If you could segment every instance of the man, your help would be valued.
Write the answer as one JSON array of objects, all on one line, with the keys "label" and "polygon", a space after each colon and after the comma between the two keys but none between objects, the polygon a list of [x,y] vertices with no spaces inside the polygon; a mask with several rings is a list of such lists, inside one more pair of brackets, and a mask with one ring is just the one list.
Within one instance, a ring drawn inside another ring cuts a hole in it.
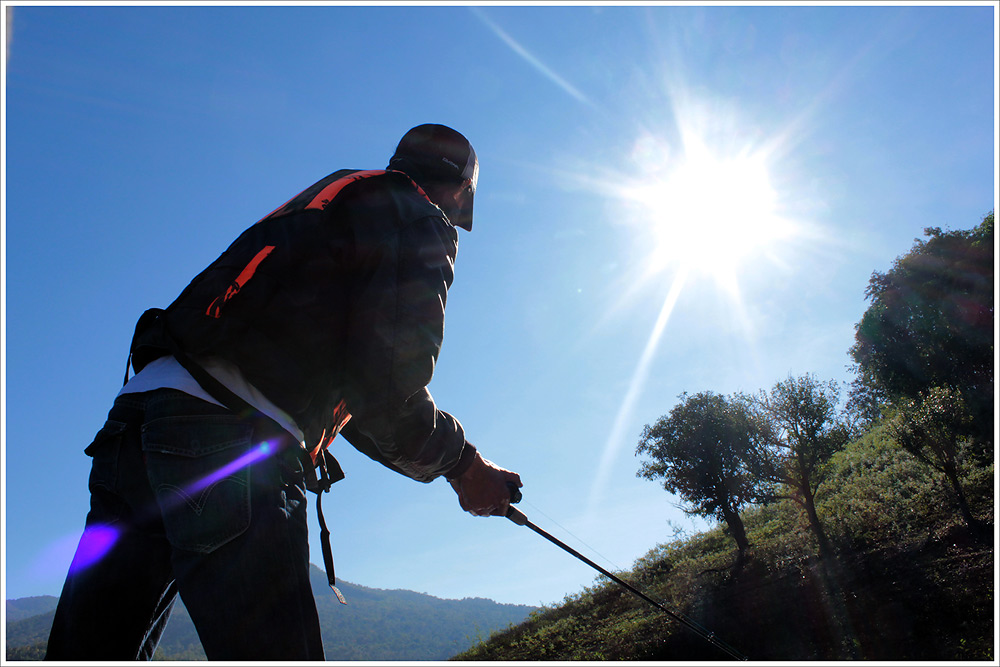
[{"label": "man", "polygon": [[86,451],[92,458],[90,513],[56,611],[45,658],[63,660],[130,660],[151,658],[178,592],[190,612],[209,660],[280,660],[325,659],[309,577],[305,491],[317,464],[328,487],[340,470],[326,449],[339,432],[364,454],[415,480],[427,482],[442,476],[451,482],[463,509],[478,516],[503,515],[521,479],[484,459],[466,439],[459,421],[437,408],[427,388],[442,342],[445,304],[457,250],[457,226],[470,231],[479,160],[464,136],[443,125],[421,125],[404,134],[386,171],[337,171],[313,185],[249,228],[163,311],[147,311],[137,325],[129,359],[136,372],[119,394],[105,424]]}]

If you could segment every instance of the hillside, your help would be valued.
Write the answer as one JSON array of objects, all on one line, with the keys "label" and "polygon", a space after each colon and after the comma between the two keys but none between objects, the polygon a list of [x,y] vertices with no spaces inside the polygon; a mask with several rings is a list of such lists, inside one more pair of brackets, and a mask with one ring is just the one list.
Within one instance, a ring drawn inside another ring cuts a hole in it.
[{"label": "hillside", "polygon": [[[659,545],[621,576],[673,611],[681,612],[754,661],[883,660],[991,660],[995,659],[993,464],[966,462],[963,476],[976,514],[989,525],[989,537],[974,539],[962,522],[946,484],[875,430],[834,456],[828,485],[820,502],[820,515],[835,544],[837,554],[827,562],[818,557],[815,540],[797,506],[785,501],[747,510],[744,517],[751,548],[749,561],[741,568],[734,567],[736,551],[733,540],[720,528]],[[588,589],[531,615],[525,623],[498,634],[454,658],[460,660],[727,660],[731,658],[669,617],[602,576]]]},{"label": "hillside", "polygon": [[[349,602],[341,606],[327,586],[325,574],[314,566],[311,575],[321,622],[327,660],[445,660],[494,632],[523,621],[534,608],[526,606],[501,604],[483,599],[446,600],[413,591],[376,589],[339,581],[338,586]],[[57,599],[51,595],[7,601],[7,636],[6,659],[38,660],[42,658]],[[196,632],[184,605],[178,601],[154,659],[165,660],[187,660],[206,659]]]}]

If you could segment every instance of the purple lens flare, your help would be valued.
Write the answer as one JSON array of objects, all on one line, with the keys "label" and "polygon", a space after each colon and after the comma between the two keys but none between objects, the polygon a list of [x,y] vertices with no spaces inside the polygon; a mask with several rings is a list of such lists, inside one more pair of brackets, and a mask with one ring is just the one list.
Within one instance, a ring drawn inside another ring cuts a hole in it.
[{"label": "purple lens flare", "polygon": [[109,525],[98,524],[87,527],[81,537],[70,567],[70,572],[78,572],[92,565],[106,555],[118,540],[120,534],[117,529]]},{"label": "purple lens flare", "polygon": [[[71,573],[77,573],[93,565],[107,555],[120,538],[120,530],[111,525],[97,524],[86,527],[80,539],[69,569]],[[250,451],[218,469],[188,485],[184,490],[186,494],[193,495],[229,476],[241,469],[267,457],[273,453],[271,442],[265,441]]]},{"label": "purple lens flare", "polygon": [[266,457],[272,453],[272,448],[270,442],[264,441],[257,447],[226,465],[185,487],[185,492],[189,494],[196,493],[241,469]]}]

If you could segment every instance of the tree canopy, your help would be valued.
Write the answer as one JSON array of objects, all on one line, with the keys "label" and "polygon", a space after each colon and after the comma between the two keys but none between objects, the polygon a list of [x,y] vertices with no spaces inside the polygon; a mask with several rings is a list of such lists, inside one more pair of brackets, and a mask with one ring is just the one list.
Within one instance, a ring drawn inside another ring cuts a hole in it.
[{"label": "tree canopy", "polygon": [[981,522],[974,517],[961,482],[959,468],[960,446],[956,436],[970,419],[959,392],[947,387],[933,387],[918,400],[904,398],[897,412],[888,422],[888,429],[895,442],[928,466],[944,474],[954,492],[962,516],[969,528],[975,533],[981,530]]},{"label": "tree canopy", "polygon": [[746,400],[740,397],[727,398],[709,391],[692,396],[680,395],[681,402],[667,415],[661,417],[651,426],[645,425],[636,454],[647,454],[650,459],[641,463],[637,476],[650,480],[662,479],[664,489],[677,494],[690,505],[685,511],[726,522],[741,554],[749,547],[738,512],[749,503],[762,500],[766,495],[767,481],[763,472],[767,462],[765,449],[767,441],[766,428],[757,421]]},{"label": "tree canopy", "polygon": [[840,393],[834,381],[822,382],[809,374],[796,378],[791,376],[775,385],[769,393],[761,392],[754,401],[763,411],[762,420],[769,424],[770,444],[775,460],[771,473],[772,479],[785,485],[791,493],[789,497],[805,509],[812,529],[825,556],[830,552],[829,543],[817,514],[815,498],[820,484],[825,480],[824,465],[833,453],[842,448],[849,440],[848,430],[839,420],[837,406]]},{"label": "tree canopy", "polygon": [[855,344],[849,349],[859,375],[852,392],[855,403],[892,403],[904,398],[915,399],[934,386],[953,386],[960,391],[973,416],[973,430],[982,437],[992,433],[994,285],[993,212],[972,230],[943,232],[940,228],[925,228],[926,240],[917,239],[912,249],[896,260],[889,272],[874,272],[864,295],[871,303],[856,327]]}]

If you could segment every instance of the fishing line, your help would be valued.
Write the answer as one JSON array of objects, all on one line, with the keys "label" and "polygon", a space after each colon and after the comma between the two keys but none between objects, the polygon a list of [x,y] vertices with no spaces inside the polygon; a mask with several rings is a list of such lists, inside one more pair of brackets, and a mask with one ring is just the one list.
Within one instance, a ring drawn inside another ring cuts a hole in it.
[{"label": "fishing line", "polygon": [[587,543],[550,516],[538,507],[529,501],[523,501],[523,504],[528,505],[575,540],[584,547],[608,564],[616,571],[622,571],[622,568]]}]

